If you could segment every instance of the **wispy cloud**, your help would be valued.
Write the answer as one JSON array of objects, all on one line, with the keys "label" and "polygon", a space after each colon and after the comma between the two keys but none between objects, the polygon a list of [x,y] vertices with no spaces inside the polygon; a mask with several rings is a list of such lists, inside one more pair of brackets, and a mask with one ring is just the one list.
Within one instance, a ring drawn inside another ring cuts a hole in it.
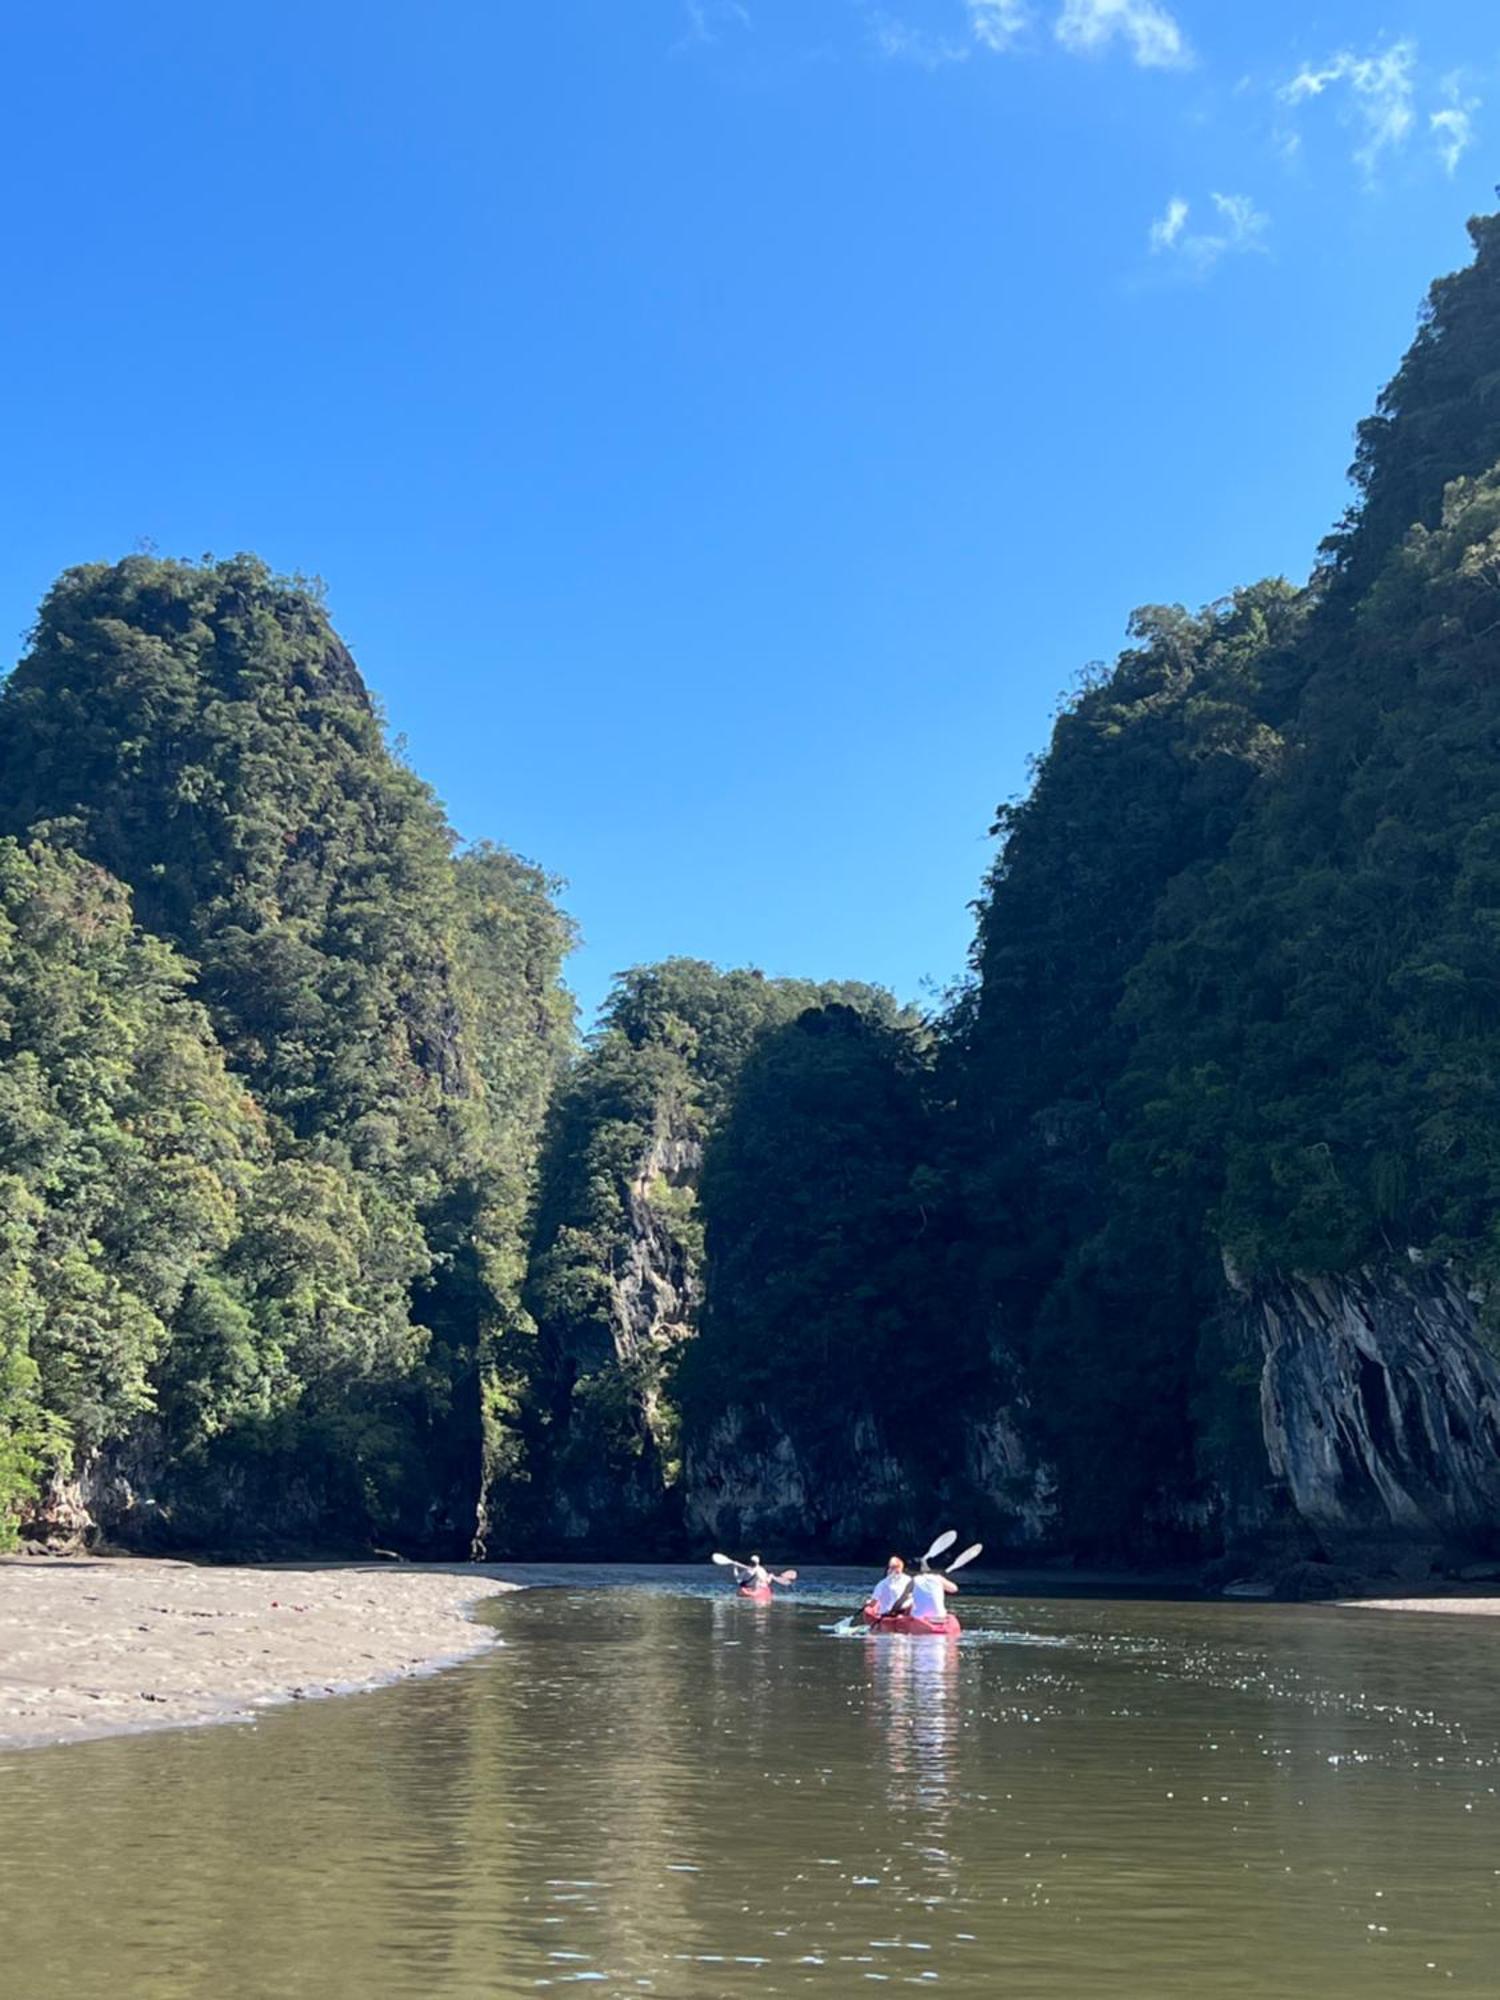
[{"label": "wispy cloud", "polygon": [[964,0],[973,37],[983,47],[993,52],[1002,53],[1010,50],[1032,24],[1032,10],[1025,0]]},{"label": "wispy cloud", "polygon": [[1224,257],[1239,253],[1265,251],[1269,219],[1247,195],[1214,193],[1209,196],[1215,213],[1211,226],[1198,230],[1190,229],[1191,204],[1181,196],[1172,196],[1162,213],[1150,224],[1148,246],[1154,256],[1169,257],[1181,271],[1196,278],[1205,277]]},{"label": "wispy cloud", "polygon": [[1150,248],[1154,254],[1171,249],[1178,243],[1186,224],[1190,211],[1188,202],[1180,197],[1173,197],[1160,217],[1153,221],[1149,234]]},{"label": "wispy cloud", "polygon": [[[1161,0],[1063,0],[1052,20],[1054,39],[1069,55],[1085,56],[1101,55],[1118,42],[1127,46],[1136,65],[1149,68],[1186,68],[1195,58],[1177,21]],[[966,60],[975,49],[996,54],[1012,54],[1025,43],[1043,11],[1036,0],[956,0],[968,20],[968,42],[920,28],[891,13],[876,9],[870,16],[872,36],[879,53],[932,68]]]},{"label": "wispy cloud", "polygon": [[1449,99],[1445,106],[1429,114],[1428,127],[1446,174],[1452,177],[1462,156],[1474,142],[1474,117],[1480,107],[1480,99],[1464,94],[1462,75],[1456,72],[1444,80],[1444,89]]},{"label": "wispy cloud", "polygon": [[1194,57],[1182,30],[1171,13],[1156,0],[1065,0],[1054,30],[1057,40],[1072,54],[1096,54],[1120,40],[1127,42],[1136,65],[1153,68],[1181,68],[1191,66]]},{"label": "wispy cloud", "polygon": [[929,70],[936,70],[951,63],[967,61],[971,52],[967,43],[944,36],[935,35],[884,12],[878,10],[870,17],[870,35],[878,53],[889,60],[909,62]]},{"label": "wispy cloud", "polygon": [[877,51],[886,58],[911,62],[929,70],[968,61],[976,48],[991,53],[1008,53],[1031,26],[1032,12],[1026,0],[961,0],[969,31],[969,38],[934,33],[878,8],[870,16],[870,32]]},{"label": "wispy cloud", "polygon": [[[1363,56],[1346,49],[1335,54],[1319,68],[1305,66],[1278,92],[1283,104],[1295,109],[1335,88],[1347,92],[1342,115],[1352,120],[1361,137],[1352,157],[1368,179],[1374,179],[1383,155],[1403,146],[1415,125],[1416,45],[1406,37],[1383,49]],[[1292,133],[1284,143],[1287,151],[1296,150],[1297,137]]]},{"label": "wispy cloud", "polygon": [[686,21],[686,31],[675,46],[680,49],[719,41],[725,27],[749,28],[752,24],[749,9],[739,0],[683,0],[683,11]]}]

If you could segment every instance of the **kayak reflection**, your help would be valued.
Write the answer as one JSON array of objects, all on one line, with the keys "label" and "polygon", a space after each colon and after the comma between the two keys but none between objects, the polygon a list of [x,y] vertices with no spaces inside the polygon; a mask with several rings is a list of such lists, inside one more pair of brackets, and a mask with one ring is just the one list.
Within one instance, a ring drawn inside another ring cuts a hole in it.
[{"label": "kayak reflection", "polygon": [[881,1735],[885,1767],[894,1790],[905,1779],[920,1797],[942,1796],[946,1791],[958,1734],[959,1643],[956,1638],[886,1636],[866,1647],[875,1699],[871,1713]]}]

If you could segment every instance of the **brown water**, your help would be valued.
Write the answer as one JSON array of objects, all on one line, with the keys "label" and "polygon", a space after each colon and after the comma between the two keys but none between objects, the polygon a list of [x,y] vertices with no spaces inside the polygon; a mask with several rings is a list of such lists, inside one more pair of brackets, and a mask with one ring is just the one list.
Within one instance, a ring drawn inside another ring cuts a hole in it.
[{"label": "brown water", "polygon": [[1241,1604],[965,1598],[962,1641],[842,1638],[825,1629],[856,1594],[852,1577],[830,1571],[768,1609],[739,1603],[678,1572],[591,1571],[491,1607],[505,1648],[425,1682],[266,1715],[252,1725],[130,1738],[0,1758],[0,1991],[33,2000],[162,2000],[213,1995],[220,2000],[477,2000],[566,1989],[689,2000],[794,1994],[853,1997],[883,1985],[1016,2000],[1217,2000],[1500,1993],[1500,1622]]}]

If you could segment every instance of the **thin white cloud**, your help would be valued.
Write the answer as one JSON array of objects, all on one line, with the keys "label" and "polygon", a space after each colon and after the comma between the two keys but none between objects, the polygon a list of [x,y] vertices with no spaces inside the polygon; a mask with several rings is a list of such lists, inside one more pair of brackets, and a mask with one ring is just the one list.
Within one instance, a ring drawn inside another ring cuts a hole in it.
[{"label": "thin white cloud", "polygon": [[1444,80],[1444,89],[1449,99],[1447,105],[1429,114],[1428,129],[1446,173],[1452,177],[1462,156],[1474,142],[1474,116],[1481,107],[1478,97],[1464,95],[1462,75],[1456,72]]},{"label": "thin white cloud", "polygon": [[[1160,0],[1063,0],[1053,21],[1053,37],[1066,53],[1077,56],[1100,56],[1117,43],[1125,44],[1137,66],[1149,68],[1187,68],[1195,61],[1192,51],[1174,16]],[[966,42],[928,30],[875,6],[868,9],[871,37],[878,52],[890,58],[914,62],[929,69],[967,60],[973,51],[1007,55],[1018,51],[1038,22],[1038,0],[954,0],[968,20],[969,37]],[[708,5],[710,0],[689,0],[689,4]]]},{"label": "thin white cloud", "polygon": [[1178,241],[1186,224],[1190,210],[1188,202],[1180,197],[1172,197],[1162,215],[1152,223],[1149,234],[1150,247],[1154,254],[1171,249]]},{"label": "thin white cloud", "polygon": [[968,61],[970,50],[967,44],[931,34],[896,17],[877,11],[870,19],[870,32],[875,48],[882,57],[890,60],[908,62],[929,70],[935,70],[952,63]]},{"label": "thin white cloud", "polygon": [[1031,24],[1032,14],[1025,0],[964,0],[973,37],[983,48],[998,53],[1008,52]]},{"label": "thin white cloud", "polygon": [[[1352,156],[1367,178],[1373,180],[1383,155],[1404,146],[1415,125],[1416,45],[1407,37],[1377,52],[1361,56],[1350,50],[1339,51],[1319,68],[1305,67],[1278,92],[1283,103],[1295,109],[1337,87],[1347,88],[1346,115],[1351,115],[1362,138]],[[1283,141],[1283,151],[1294,152],[1299,142],[1294,134]]]},{"label": "thin white cloud", "polygon": [[1240,253],[1265,251],[1269,219],[1247,195],[1214,193],[1209,196],[1215,212],[1213,226],[1199,230],[1189,229],[1190,205],[1182,196],[1174,196],[1150,226],[1147,242],[1152,255],[1171,258],[1176,266],[1193,277],[1204,278],[1224,257]]},{"label": "thin white cloud", "polygon": [[1222,223],[1227,229],[1226,248],[1233,250],[1264,249],[1263,237],[1269,226],[1269,216],[1257,209],[1250,197],[1238,194],[1230,195],[1214,192],[1210,196]]},{"label": "thin white cloud", "polygon": [[741,0],[683,0],[683,10],[687,23],[687,30],[676,47],[684,48],[718,41],[725,26],[748,28],[752,25],[750,12]]},{"label": "thin white cloud", "polygon": [[991,53],[1008,53],[1032,23],[1031,9],[1025,0],[962,0],[970,32],[970,40],[934,33],[877,8],[870,16],[870,33],[877,51],[886,58],[914,63],[930,70],[968,61],[975,48]]},{"label": "thin white cloud", "polygon": [[1127,41],[1136,65],[1151,68],[1181,68],[1191,66],[1193,54],[1174,16],[1156,0],[1065,0],[1054,30],[1058,42],[1071,53],[1085,55],[1101,53],[1118,40]]}]

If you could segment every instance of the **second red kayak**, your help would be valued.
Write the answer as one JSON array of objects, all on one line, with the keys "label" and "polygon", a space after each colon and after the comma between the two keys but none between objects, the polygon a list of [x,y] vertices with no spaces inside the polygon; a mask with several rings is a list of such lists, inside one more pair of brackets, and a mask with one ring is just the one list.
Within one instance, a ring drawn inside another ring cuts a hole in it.
[{"label": "second red kayak", "polygon": [[881,1618],[867,1610],[863,1614],[870,1634],[920,1635],[950,1637],[958,1636],[962,1629],[960,1622],[952,1613],[940,1620],[915,1616],[908,1613]]}]

